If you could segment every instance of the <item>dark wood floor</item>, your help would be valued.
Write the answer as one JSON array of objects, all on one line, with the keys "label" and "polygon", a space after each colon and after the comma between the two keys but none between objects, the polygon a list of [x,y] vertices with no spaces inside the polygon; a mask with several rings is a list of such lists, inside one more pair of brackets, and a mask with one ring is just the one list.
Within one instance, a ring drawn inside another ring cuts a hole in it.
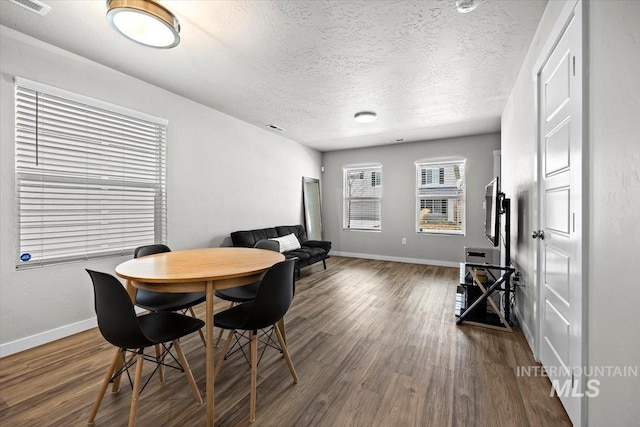
[{"label": "dark wood floor", "polygon": [[[517,377],[517,367],[536,365],[521,332],[510,333],[469,326],[456,326],[453,313],[458,269],[380,261],[332,257],[325,272],[320,264],[306,269],[297,284],[295,301],[286,318],[289,350],[300,379],[299,384],[293,384],[284,361],[278,352],[268,349],[259,367],[256,426],[562,426],[570,423],[558,399],[549,397],[550,383],[545,377]],[[81,426],[86,424],[102,376],[113,354],[112,347],[104,341],[97,330],[92,330],[0,360],[0,426]],[[206,408],[195,404],[184,375],[176,371],[168,371],[164,385],[153,378],[141,396],[138,413],[138,426],[187,426],[204,424]],[[227,361],[216,383],[216,426],[248,426],[249,370],[243,359]],[[96,421],[95,426],[126,426],[131,394],[131,388],[124,381],[120,394],[106,395]],[[197,334],[184,339],[183,347],[203,397],[205,386],[205,350]],[[204,307],[198,307],[198,316],[204,316]],[[148,363],[144,373],[151,371]]]}]

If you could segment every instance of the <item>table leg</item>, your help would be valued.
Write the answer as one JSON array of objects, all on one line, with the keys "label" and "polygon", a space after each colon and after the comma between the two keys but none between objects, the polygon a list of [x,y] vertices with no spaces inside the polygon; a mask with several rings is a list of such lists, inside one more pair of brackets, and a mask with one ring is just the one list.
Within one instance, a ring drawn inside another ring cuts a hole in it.
[{"label": "table leg", "polygon": [[214,285],[213,281],[207,281],[206,284],[206,391],[207,427],[213,427],[214,423],[214,341],[213,337],[214,323]]}]

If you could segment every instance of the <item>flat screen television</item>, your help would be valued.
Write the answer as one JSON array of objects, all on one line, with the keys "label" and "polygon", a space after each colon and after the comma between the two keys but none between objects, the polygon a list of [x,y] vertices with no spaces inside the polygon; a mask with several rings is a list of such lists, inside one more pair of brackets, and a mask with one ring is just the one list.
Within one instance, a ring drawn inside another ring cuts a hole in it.
[{"label": "flat screen television", "polygon": [[491,243],[496,248],[499,244],[500,214],[501,207],[500,205],[501,199],[500,201],[501,195],[499,185],[499,177],[495,177],[485,188],[485,236]]}]

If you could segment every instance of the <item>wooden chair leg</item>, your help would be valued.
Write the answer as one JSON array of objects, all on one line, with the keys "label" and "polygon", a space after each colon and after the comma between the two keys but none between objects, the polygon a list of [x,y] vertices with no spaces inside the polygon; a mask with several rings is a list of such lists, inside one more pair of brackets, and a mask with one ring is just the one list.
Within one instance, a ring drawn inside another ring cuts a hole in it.
[{"label": "wooden chair leg", "polygon": [[176,340],[173,342],[181,365],[184,371],[192,391],[196,401],[196,405],[202,405],[203,401],[202,399],[194,378],[190,369],[187,361],[182,350],[178,340]]},{"label": "wooden chair leg", "polygon": [[323,261],[324,270],[326,270],[327,266],[326,268],[326,261],[324,258]]},{"label": "wooden chair leg", "polygon": [[256,331],[250,331],[250,350],[251,372],[251,382],[250,403],[250,407],[249,422],[255,422],[257,383],[257,338]]},{"label": "wooden chair leg", "polygon": [[[225,330],[221,329],[217,338],[216,342],[214,346],[216,348],[218,347],[221,339],[223,335],[224,331]],[[235,306],[235,303],[233,302],[231,302],[229,308],[231,308]]]},{"label": "wooden chair leg", "polygon": [[[206,347],[206,340],[203,332],[202,329],[199,329],[198,332],[202,341],[204,346]],[[190,307],[189,310],[191,317],[196,318],[198,318],[197,317],[192,307]]]},{"label": "wooden chair leg", "polygon": [[[114,372],[117,372],[122,369],[125,363],[125,353],[126,352],[122,351],[121,356],[116,363],[115,369]],[[120,382],[121,376],[116,377],[112,385],[111,393],[114,394],[119,392]]]},{"label": "wooden chair leg", "polygon": [[218,375],[220,371],[225,357],[231,345],[232,340],[234,331],[230,329],[223,349],[221,353],[220,354],[219,359],[214,371],[214,377],[215,379]]},{"label": "wooden chair leg", "polygon": [[128,427],[135,427],[136,422],[136,418],[138,403],[140,393],[142,372],[144,357],[142,348],[137,355],[136,366],[136,370],[134,379],[129,420]]},{"label": "wooden chair leg", "polygon": [[282,318],[276,323],[276,327],[279,329],[282,336],[284,342],[286,343],[286,330],[284,320],[284,318]]},{"label": "wooden chair leg", "polygon": [[218,347],[223,335],[224,331],[223,329],[220,329],[219,334],[218,336],[214,347]]},{"label": "wooden chair leg", "polygon": [[[163,352],[162,346],[160,344],[156,344],[155,347],[156,359],[158,363],[162,362],[162,358]],[[164,368],[162,364],[158,364],[158,374],[160,383],[164,383]]]},{"label": "wooden chair leg", "polygon": [[298,381],[298,377],[291,360],[285,343],[284,339],[281,334],[277,324],[274,327],[274,328],[286,362],[295,383],[299,382]]},{"label": "wooden chair leg", "polygon": [[106,372],[100,389],[93,408],[88,421],[88,425],[92,426],[96,416],[105,393],[108,387],[111,378],[116,370],[116,366],[118,362],[122,360],[122,355],[123,349],[118,348],[115,353],[111,363],[108,368]]}]

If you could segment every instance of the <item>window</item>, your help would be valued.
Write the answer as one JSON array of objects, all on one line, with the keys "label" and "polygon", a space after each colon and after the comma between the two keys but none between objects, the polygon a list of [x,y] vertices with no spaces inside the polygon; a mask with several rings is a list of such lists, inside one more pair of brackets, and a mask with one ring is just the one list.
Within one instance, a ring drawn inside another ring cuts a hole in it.
[{"label": "window", "polygon": [[343,225],[344,229],[367,230],[381,230],[381,204],[382,188],[381,165],[369,165],[367,166],[359,166],[347,167],[343,169],[344,194],[344,221]]},{"label": "window", "polygon": [[131,254],[136,246],[166,241],[166,121],[140,113],[16,77],[16,146],[15,166],[18,227],[19,233],[16,266],[20,268],[107,256]]},{"label": "window", "polygon": [[465,234],[465,175],[464,171],[465,159],[453,159],[451,160],[424,160],[416,163],[416,211],[417,233]]},{"label": "window", "polygon": [[373,187],[382,185],[381,184],[381,172],[372,172],[371,175],[371,186]]}]

